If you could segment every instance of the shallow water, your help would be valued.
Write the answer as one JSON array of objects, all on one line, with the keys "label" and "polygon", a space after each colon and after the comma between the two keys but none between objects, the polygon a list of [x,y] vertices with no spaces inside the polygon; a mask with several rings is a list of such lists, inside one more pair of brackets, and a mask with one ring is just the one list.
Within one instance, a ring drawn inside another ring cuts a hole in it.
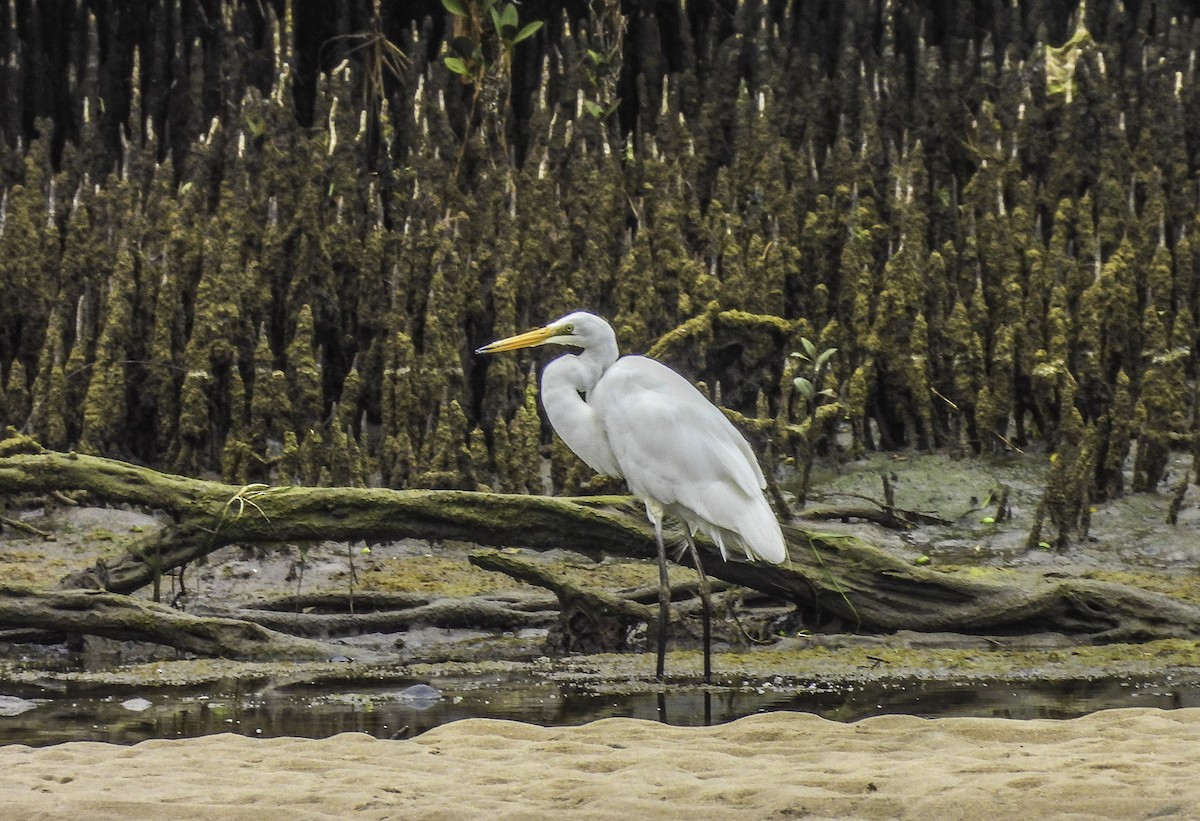
[{"label": "shallow water", "polygon": [[[399,684],[331,691],[300,686],[260,687],[251,692],[157,688],[139,694],[126,689],[106,694],[37,693],[7,686],[2,694],[25,699],[32,704],[16,715],[0,715],[0,742],[41,746],[69,741],[100,741],[127,744],[153,738],[185,738],[225,732],[261,737],[294,736],[319,738],[343,732],[361,732],[382,738],[407,738],[441,724],[470,717],[510,719],[550,726],[572,725],[609,717],[636,717],[687,726],[726,722],[753,713],[779,710],[811,712],[833,720],[852,721],[874,715],[900,713],[929,717],[962,716],[1025,718],[1068,718],[1111,707],[1200,707],[1200,681],[1108,679],[1042,683],[1028,681],[951,683],[900,680],[840,687],[775,688],[769,685],[747,689],[671,687],[665,692],[600,692],[553,684],[479,679],[435,680],[441,698],[415,699]],[[9,700],[10,713],[23,705]]]}]

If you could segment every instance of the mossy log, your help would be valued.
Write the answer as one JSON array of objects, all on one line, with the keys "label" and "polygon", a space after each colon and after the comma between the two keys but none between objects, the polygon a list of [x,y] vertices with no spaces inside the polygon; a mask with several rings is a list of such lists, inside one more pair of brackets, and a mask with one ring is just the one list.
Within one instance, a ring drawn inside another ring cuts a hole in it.
[{"label": "mossy log", "polygon": [[[325,540],[455,539],[492,547],[567,548],[588,553],[653,558],[656,554],[654,536],[638,504],[624,497],[556,498],[456,491],[237,486],[171,475],[113,460],[45,451],[0,458],[0,494],[87,490],[96,499],[147,506],[170,512],[177,522],[134,543],[120,560],[63,581],[69,588],[87,585],[126,593],[150,583],[158,575],[225,545]],[[784,567],[723,560],[713,544],[700,543],[706,572],[718,579],[835,616],[852,626],[873,631],[913,630],[994,633],[1058,630],[1101,641],[1200,636],[1200,607],[1161,595],[1118,584],[1028,570],[941,571],[915,566],[857,538],[784,526],[791,559]]]},{"label": "mossy log", "polygon": [[492,550],[473,551],[468,557],[471,564],[486,570],[504,573],[510,577],[553,591],[560,603],[560,616],[548,639],[548,645],[554,650],[571,653],[606,652],[627,649],[626,644],[632,627],[644,623],[653,633],[657,633],[655,611],[646,605],[603,591],[586,589],[536,563]]},{"label": "mossy log", "polygon": [[557,609],[523,610],[481,597],[436,598],[426,603],[406,608],[371,612],[336,613],[283,612],[278,610],[230,608],[224,609],[206,608],[203,612],[224,617],[249,621],[274,631],[320,639],[369,633],[393,633],[405,631],[416,625],[434,625],[444,628],[465,628],[511,630],[552,625],[558,618]]},{"label": "mossy log", "polygon": [[317,642],[273,631],[243,620],[194,616],[159,604],[121,595],[99,591],[38,591],[12,586],[0,586],[0,625],[99,636],[118,640],[152,642],[200,655],[252,660],[323,660],[337,654],[329,647]]},{"label": "mossy log", "polygon": [[[435,594],[406,591],[402,592],[382,592],[361,591],[352,593],[334,592],[304,593],[255,602],[255,610],[325,614],[362,614],[418,608],[443,599]],[[457,599],[463,601],[479,600],[496,604],[507,609],[520,612],[552,611],[557,605],[557,598],[551,594],[519,591],[498,591],[498,592]],[[640,596],[643,590],[639,588],[635,593]]]}]

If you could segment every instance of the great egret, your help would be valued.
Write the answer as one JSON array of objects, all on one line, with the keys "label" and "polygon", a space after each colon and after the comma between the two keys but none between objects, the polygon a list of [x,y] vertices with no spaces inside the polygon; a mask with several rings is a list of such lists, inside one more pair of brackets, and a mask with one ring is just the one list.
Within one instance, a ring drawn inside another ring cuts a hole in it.
[{"label": "great egret", "polygon": [[662,681],[670,596],[663,533],[664,514],[683,520],[687,544],[699,574],[703,605],[705,682],[711,681],[709,588],[692,535],[700,531],[713,540],[727,559],[730,546],[739,549],[750,559],[782,564],[787,555],[781,528],[764,494],[765,478],[749,444],[725,416],[686,379],[659,361],[640,356],[620,356],[614,331],[605,320],[589,312],[573,312],[545,326],[480,347],[476,353],[488,354],[547,344],[580,347],[580,353],[555,358],[542,371],[541,398],[552,427],[576,455],[598,473],[624,479],[632,493],[642,501],[656,534],[660,584],[660,602],[656,676]]}]

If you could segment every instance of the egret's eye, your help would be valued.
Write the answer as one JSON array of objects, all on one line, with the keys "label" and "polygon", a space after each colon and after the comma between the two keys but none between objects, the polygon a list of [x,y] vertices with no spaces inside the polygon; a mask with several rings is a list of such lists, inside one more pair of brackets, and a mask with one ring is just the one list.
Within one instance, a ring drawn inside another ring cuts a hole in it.
[{"label": "egret's eye", "polygon": [[575,331],[573,325],[569,324],[564,327],[563,331],[566,334],[571,334]]}]

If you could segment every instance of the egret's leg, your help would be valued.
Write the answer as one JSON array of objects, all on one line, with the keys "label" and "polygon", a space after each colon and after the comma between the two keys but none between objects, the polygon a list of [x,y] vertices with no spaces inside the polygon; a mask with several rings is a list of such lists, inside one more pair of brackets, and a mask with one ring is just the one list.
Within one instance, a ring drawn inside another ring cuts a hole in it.
[{"label": "egret's leg", "polygon": [[655,530],[657,553],[659,568],[659,601],[658,640],[656,666],[656,677],[659,682],[664,681],[665,665],[665,650],[669,623],[670,589],[667,562],[667,556],[663,536],[663,522],[664,512],[660,504],[652,499],[643,499],[647,515]]},{"label": "egret's leg", "polygon": [[659,572],[659,601],[658,638],[656,664],[656,677],[659,682],[664,681],[665,663],[665,651],[667,634],[669,623],[670,591],[666,552],[662,532],[662,522],[660,517],[654,520],[658,556]]},{"label": "egret's leg", "polygon": [[708,578],[704,570],[698,549],[692,536],[685,531],[686,542],[699,576],[699,593],[702,604],[703,665],[704,684],[711,684],[711,590]]}]

